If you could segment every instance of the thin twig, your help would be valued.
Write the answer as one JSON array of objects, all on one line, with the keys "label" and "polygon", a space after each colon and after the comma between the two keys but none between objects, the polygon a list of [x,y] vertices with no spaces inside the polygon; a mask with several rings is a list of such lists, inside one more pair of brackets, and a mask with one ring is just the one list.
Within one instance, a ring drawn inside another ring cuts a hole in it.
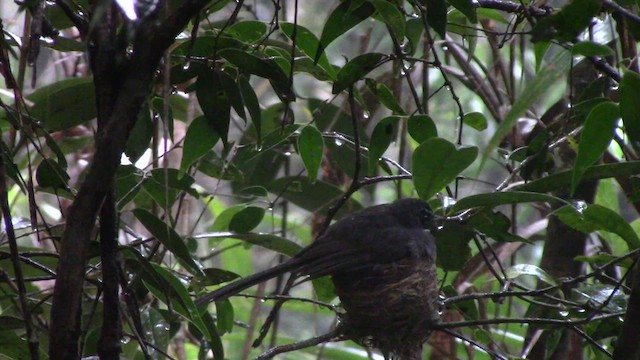
[{"label": "thin twig", "polygon": [[280,354],[294,351],[306,348],[330,341],[339,338],[343,335],[343,330],[340,326],[325,334],[306,340],[290,344],[279,346],[274,347],[266,351],[256,358],[256,360],[265,360],[270,359]]}]

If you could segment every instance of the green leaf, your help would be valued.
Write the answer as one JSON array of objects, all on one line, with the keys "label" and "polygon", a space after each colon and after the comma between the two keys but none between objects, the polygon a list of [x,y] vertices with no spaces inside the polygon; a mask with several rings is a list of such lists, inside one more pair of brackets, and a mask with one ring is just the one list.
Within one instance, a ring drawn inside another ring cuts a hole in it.
[{"label": "green leaf", "polygon": [[[206,327],[206,332],[204,333],[206,337],[207,343],[205,347],[208,353],[210,347],[213,354],[213,360],[221,359],[225,359],[224,348],[212,314],[207,311],[203,311],[201,315],[202,324]],[[193,324],[197,326],[196,322]],[[202,347],[204,344],[201,344]]]},{"label": "green leaf", "polygon": [[367,54],[360,55],[348,62],[336,75],[336,80],[333,85],[332,93],[337,94],[349,87],[359,80],[363,79],[368,73],[379,66],[387,60],[388,60],[388,56],[381,53],[365,53]]},{"label": "green leaf", "polygon": [[231,333],[234,323],[234,309],[231,303],[228,299],[223,300],[214,302],[216,306],[217,328],[220,334]]},{"label": "green leaf", "polygon": [[386,85],[375,80],[367,78],[365,82],[368,88],[372,93],[378,100],[383,105],[393,112],[394,114],[405,115],[404,109],[399,105],[390,89]]},{"label": "green leaf", "polygon": [[[583,181],[595,180],[613,177],[635,175],[640,174],[640,161],[630,161],[612,164],[596,165],[588,168],[582,177]],[[567,170],[532,181],[524,184],[513,186],[510,190],[517,191],[548,192],[565,188],[571,184],[573,170]]]},{"label": "green leaf", "polygon": [[631,251],[640,247],[640,239],[631,226],[621,215],[612,210],[602,206],[593,204],[589,205],[583,202],[579,202],[574,205],[567,205],[553,212],[553,215],[558,217],[561,221],[572,228],[585,233],[590,233],[596,231],[607,231],[619,235],[627,244]]},{"label": "green leaf", "polygon": [[44,188],[63,189],[67,189],[70,178],[66,171],[55,161],[51,159],[43,159],[36,171],[36,179],[40,187]]},{"label": "green leaf", "polygon": [[321,133],[314,126],[308,125],[303,128],[298,138],[298,150],[307,171],[309,179],[312,183],[316,181],[319,168],[321,164],[324,152],[324,141]]},{"label": "green leaf", "polygon": [[600,158],[611,142],[620,114],[619,108],[615,103],[609,102],[605,102],[594,107],[587,117],[581,134],[580,141],[571,183],[571,193],[573,194],[577,188],[586,169],[593,164]]},{"label": "green leaf", "polygon": [[218,74],[223,88],[225,92],[227,99],[235,111],[240,117],[246,121],[246,116],[244,108],[243,98],[240,91],[239,86],[235,79],[228,73],[224,71],[220,71]]},{"label": "green leaf", "polygon": [[529,275],[534,276],[550,285],[556,285],[557,283],[553,277],[537,266],[528,264],[518,264],[505,269],[505,274],[507,279],[513,280],[523,275]]},{"label": "green leaf", "polygon": [[488,193],[482,194],[472,195],[461,199],[452,207],[451,211],[455,213],[467,209],[482,207],[487,207],[492,208],[503,205],[531,202],[551,202],[549,203],[565,202],[564,200],[547,194],[533,192],[515,191],[505,191],[503,192]]},{"label": "green leaf", "polygon": [[198,77],[196,84],[196,94],[201,108],[206,118],[217,132],[226,147],[230,120],[230,112],[231,106],[217,71],[203,71]]},{"label": "green leaf", "polygon": [[258,207],[252,206],[248,206],[235,214],[229,223],[228,227],[230,231],[240,233],[248,233],[259,225],[264,217],[265,213],[265,209]]},{"label": "green leaf", "polygon": [[182,177],[191,166],[209,151],[213,148],[220,138],[211,122],[204,116],[200,116],[193,120],[188,129],[184,141],[182,161],[180,166],[179,177]]},{"label": "green leaf", "polygon": [[125,153],[131,162],[134,163],[145,153],[149,146],[153,133],[153,124],[148,103],[145,102],[140,111],[134,126],[127,141],[127,144],[125,149]]},{"label": "green leaf", "polygon": [[214,231],[225,231],[229,230],[229,225],[235,215],[245,209],[247,206],[243,204],[232,206],[225,209],[219,214],[215,218],[214,222],[211,228]]},{"label": "green leaf", "polygon": [[268,27],[265,22],[259,21],[244,20],[235,23],[228,28],[225,32],[231,35],[241,41],[246,43],[253,44],[257,43],[261,40],[266,36],[268,31]]},{"label": "green leaf", "polygon": [[223,231],[219,231],[215,232],[211,232],[194,235],[193,238],[197,240],[202,239],[216,239],[233,238],[277,252],[291,257],[296,255],[302,248],[301,246],[285,238],[270,234],[258,233],[239,233]]},{"label": "green leaf", "polygon": [[295,70],[295,74],[302,73],[306,73],[314,77],[318,80],[324,82],[335,81],[335,75],[329,76],[327,72],[310,58],[300,56],[302,57],[297,57],[294,61]]},{"label": "green leaf", "polygon": [[257,140],[256,140],[258,148],[261,146],[262,138],[261,121],[262,123],[260,105],[256,94],[248,79],[243,75],[238,76],[238,83],[239,87],[242,97],[244,103],[251,117],[254,126],[256,131]]},{"label": "green leaf", "polygon": [[42,87],[26,98],[34,103],[30,110],[30,115],[41,121],[44,128],[50,132],[64,130],[79,125],[96,118],[95,97],[95,92],[92,78],[71,78],[73,79],[62,80],[48,86]]},{"label": "green leaf", "polygon": [[391,116],[383,119],[377,123],[372,133],[369,148],[369,157],[368,176],[375,176],[376,165],[393,140],[395,131],[394,131],[396,123],[401,119],[397,116]]},{"label": "green leaf", "polygon": [[326,276],[321,277],[313,279],[312,282],[315,294],[318,300],[327,302],[331,302],[336,296],[335,287],[330,277]]},{"label": "green leaf", "polygon": [[468,18],[471,23],[477,23],[477,19],[476,8],[473,3],[473,1],[467,0],[448,0],[449,4],[450,4],[462,13]]},{"label": "green leaf", "polygon": [[373,4],[376,9],[377,13],[383,18],[385,23],[394,33],[395,37],[398,41],[402,41],[405,36],[405,29],[406,25],[404,16],[393,3],[386,0],[369,0],[369,2]]},{"label": "green leaf", "polygon": [[446,28],[447,20],[447,8],[448,6],[445,0],[422,0],[426,2],[427,12],[427,17],[428,25],[440,35],[441,39],[445,39]]},{"label": "green leaf", "polygon": [[337,38],[358,24],[372,15],[375,11],[375,7],[370,2],[364,2],[362,5],[355,9],[351,9],[351,4],[356,1],[347,0],[349,1],[343,1],[337,8],[333,10],[324,24],[321,37],[320,42],[314,57],[314,61],[318,62],[321,56],[324,52],[327,46]]},{"label": "green leaf", "polygon": [[138,219],[147,230],[181,261],[192,274],[200,276],[204,276],[201,265],[195,260],[189,252],[182,237],[167,224],[148,211],[143,209],[135,209],[133,212],[134,216]]},{"label": "green leaf", "polygon": [[478,212],[474,212],[472,216],[467,220],[466,225],[473,227],[476,230],[497,241],[506,242],[527,242],[527,240],[519,236],[513,234],[508,231],[512,228],[512,224],[509,218],[500,212],[488,210]]},{"label": "green leaf", "polygon": [[[208,325],[206,317],[211,315],[205,311],[201,313],[196,306],[182,282],[166,269],[156,264],[151,264],[154,270],[155,274],[161,278],[165,286],[159,289],[155,283],[146,281],[149,279],[144,280],[146,286],[156,297],[162,301],[170,300],[173,309],[191,322],[205,337],[211,343],[218,348],[217,352],[220,353],[222,350],[220,337],[214,323]],[[216,359],[222,359],[221,354],[217,354]]]},{"label": "green leaf", "polygon": [[413,179],[416,190],[421,199],[428,200],[452,181],[476,159],[478,152],[477,147],[461,147],[457,150],[455,145],[442,138],[431,138],[419,145],[414,152],[412,159],[412,167]]},{"label": "green leaf", "polygon": [[405,46],[404,50],[409,56],[413,56],[421,46],[421,41],[422,35],[425,29],[421,18],[414,18],[410,19],[406,22],[406,36],[408,41]]},{"label": "green leaf", "polygon": [[601,57],[611,56],[614,55],[614,51],[608,46],[589,41],[585,41],[581,42],[577,42],[572,46],[571,51],[573,55],[580,55],[590,57],[594,56]]},{"label": "green leaf", "polygon": [[443,228],[435,233],[437,252],[437,265],[446,271],[453,271],[460,270],[471,257],[471,249],[468,244],[472,239],[474,232],[463,226],[457,223],[447,223]]},{"label": "green leaf", "polygon": [[284,101],[294,101],[295,97],[289,85],[289,79],[282,69],[273,59],[261,58],[245,51],[229,48],[218,52],[219,55],[243,71],[269,80],[276,94]]},{"label": "green leaf", "polygon": [[625,132],[629,139],[630,143],[637,152],[640,152],[640,101],[638,101],[638,94],[640,94],[640,75],[632,71],[625,71],[621,80],[619,89],[620,95],[620,113],[624,124]]},{"label": "green leaf", "polygon": [[[292,40],[294,33],[294,26],[296,30],[296,47],[302,51],[307,56],[312,59],[316,56],[320,46],[320,43],[316,36],[308,29],[303,26],[294,24],[287,22],[280,22],[280,27],[284,34],[291,40]],[[336,75],[336,71],[330,63],[325,52],[321,51],[317,64],[334,80]]]},{"label": "green leaf", "polygon": [[420,114],[409,117],[407,125],[409,134],[416,142],[421,143],[425,141],[438,135],[437,130],[435,123],[432,118],[428,115],[424,114]]},{"label": "green leaf", "polygon": [[474,129],[480,131],[484,131],[488,127],[488,123],[486,117],[482,113],[478,112],[472,112],[464,115],[463,120],[464,124],[468,125]]}]

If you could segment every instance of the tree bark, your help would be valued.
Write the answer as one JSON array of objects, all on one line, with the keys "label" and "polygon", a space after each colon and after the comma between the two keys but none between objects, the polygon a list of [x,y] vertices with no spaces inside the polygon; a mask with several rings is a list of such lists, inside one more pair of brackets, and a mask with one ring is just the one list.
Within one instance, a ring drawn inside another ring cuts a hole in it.
[{"label": "tree bark", "polygon": [[[87,259],[89,240],[94,229],[97,215],[114,182],[114,177],[131,130],[143,103],[149,92],[157,67],[164,52],[174,41],[176,36],[199,11],[207,4],[210,0],[187,0],[184,5],[163,19],[153,17],[140,22],[137,26],[130,57],[125,52],[121,54],[123,60],[122,71],[114,71],[110,76],[116,74],[121,77],[116,89],[112,109],[107,119],[99,119],[99,123],[105,124],[96,136],[96,150],[92,164],[69,211],[60,246],[60,259],[58,265],[51,314],[49,355],[52,360],[79,359],[79,313]],[[101,89],[97,89],[96,94],[102,94]],[[93,59],[98,61],[106,59]]]}]

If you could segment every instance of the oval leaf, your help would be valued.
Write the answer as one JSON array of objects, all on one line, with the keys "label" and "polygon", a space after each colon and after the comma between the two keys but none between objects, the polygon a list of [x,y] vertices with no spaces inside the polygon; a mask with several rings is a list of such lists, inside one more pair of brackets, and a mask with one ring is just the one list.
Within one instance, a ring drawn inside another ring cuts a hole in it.
[{"label": "oval leaf", "polygon": [[486,117],[482,113],[476,112],[472,112],[464,115],[463,120],[464,124],[468,125],[474,129],[479,131],[483,131],[487,128],[488,124]]},{"label": "oval leaf", "polygon": [[95,118],[96,117],[95,94],[94,85],[91,78],[74,78],[60,81],[48,86],[44,87],[29,95],[28,99],[34,103],[31,109],[31,115],[42,122],[45,129],[49,131],[57,131],[64,130],[79,125]]},{"label": "oval leaf", "polygon": [[429,199],[452,181],[476,159],[478,152],[477,147],[463,147],[456,149],[455,145],[442,138],[432,138],[419,145],[414,152],[412,159],[412,169],[414,185],[420,197],[425,200]]},{"label": "oval leaf", "polygon": [[433,120],[429,115],[423,114],[414,115],[409,118],[407,123],[408,131],[410,135],[416,142],[421,143],[429,139],[437,136],[437,129],[435,124]]},{"label": "oval leaf", "polygon": [[262,122],[260,105],[256,94],[248,79],[245,76],[241,75],[238,78],[238,83],[242,98],[245,105],[251,117],[251,119],[256,131],[257,142],[257,146],[260,147],[261,145],[262,134],[261,123]]},{"label": "oval leaf", "polygon": [[337,94],[346,89],[359,80],[364,78],[368,73],[383,63],[388,57],[387,55],[380,53],[367,53],[356,57],[350,61],[337,73],[336,78],[337,79],[334,83],[332,91],[333,94]]},{"label": "oval leaf", "polygon": [[214,71],[204,71],[198,77],[196,84],[196,94],[201,108],[206,118],[214,128],[226,146],[230,120],[230,111],[231,107],[218,73]]},{"label": "oval leaf", "polygon": [[574,193],[582,178],[587,168],[594,164],[600,158],[611,142],[620,114],[618,106],[614,103],[610,102],[605,102],[594,107],[587,117],[580,140],[575,166],[573,171],[571,187],[571,193]]},{"label": "oval leaf", "polygon": [[396,124],[401,118],[397,116],[391,116],[383,119],[376,125],[372,133],[369,148],[369,164],[368,168],[369,176],[375,176],[376,165],[379,160],[392,142],[394,135],[394,129]]},{"label": "oval leaf", "polygon": [[200,116],[193,120],[188,129],[185,137],[182,158],[179,175],[181,178],[186,173],[187,169],[213,148],[218,141],[220,137],[211,123],[205,116]]},{"label": "oval leaf", "polygon": [[317,62],[327,46],[337,38],[373,14],[375,10],[374,6],[368,2],[364,2],[362,5],[355,9],[351,9],[352,3],[351,1],[344,1],[330,14],[324,25],[318,48],[314,57],[314,61]]},{"label": "oval leaf", "polygon": [[298,150],[307,171],[309,179],[312,183],[316,181],[319,167],[322,161],[324,150],[324,141],[321,133],[313,126],[310,125],[303,128],[298,138]]},{"label": "oval leaf", "polygon": [[625,132],[628,137],[631,144],[636,151],[636,152],[640,152],[640,101],[638,101],[638,94],[640,94],[640,74],[630,71],[626,71],[623,75],[620,85],[620,112],[625,128]]},{"label": "oval leaf", "polygon": [[438,33],[442,39],[445,39],[446,26],[447,22],[447,8],[448,6],[445,0],[424,0],[426,3],[428,9],[427,14],[427,21],[429,26]]},{"label": "oval leaf", "polygon": [[505,274],[508,280],[512,280],[517,278],[523,275],[529,275],[534,276],[550,285],[556,285],[557,283],[553,277],[537,266],[528,264],[519,264],[505,269]]},{"label": "oval leaf", "polygon": [[378,100],[383,105],[396,114],[404,115],[405,114],[404,110],[398,103],[390,89],[384,84],[372,79],[366,79],[366,84],[368,88],[372,93]]},{"label": "oval leaf", "polygon": [[405,30],[406,26],[405,22],[405,18],[398,8],[390,2],[386,0],[369,0],[369,2],[373,4],[376,9],[378,14],[383,18],[385,23],[394,33],[395,37],[398,41],[402,41],[405,36]]},{"label": "oval leaf", "polygon": [[44,159],[37,168],[36,173],[36,179],[40,187],[44,188],[67,189],[67,185],[70,178],[64,169],[56,161],[49,159]]},{"label": "oval leaf", "polygon": [[[306,55],[310,58],[313,59],[318,51],[320,44],[316,36],[308,29],[303,26],[285,22],[280,22],[280,27],[284,34],[290,39],[293,37],[295,28],[296,42],[296,47],[302,51]],[[335,79],[336,71],[330,63],[325,53],[321,51],[317,64],[333,79]]]},{"label": "oval leaf", "polygon": [[477,19],[476,8],[473,1],[467,0],[447,0],[450,4],[462,13],[473,23],[477,23]]},{"label": "oval leaf", "polygon": [[243,233],[248,233],[259,225],[264,217],[266,211],[262,208],[253,206],[248,206],[240,211],[234,215],[229,224],[229,230],[234,232]]}]

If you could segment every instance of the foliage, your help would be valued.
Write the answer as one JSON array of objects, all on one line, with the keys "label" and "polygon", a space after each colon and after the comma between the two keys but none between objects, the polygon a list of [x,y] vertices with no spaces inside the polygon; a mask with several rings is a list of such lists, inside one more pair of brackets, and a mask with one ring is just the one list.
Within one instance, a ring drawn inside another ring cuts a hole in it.
[{"label": "foliage", "polygon": [[[597,0],[562,2],[554,8],[534,2],[444,0],[246,1],[213,0],[0,2],[0,71],[5,85],[0,90],[0,208],[4,222],[0,247],[0,357],[10,359],[67,358],[78,355],[106,358],[243,359],[293,351],[294,358],[366,359],[368,354],[351,341],[328,347],[302,347],[332,340],[328,333],[340,310],[331,283],[325,278],[297,286],[291,295],[276,296],[286,280],[201,308],[193,299],[220,285],[262,269],[298,252],[333,221],[364,207],[402,197],[421,197],[447,219],[437,235],[439,276],[446,309],[441,326],[425,348],[425,356],[489,358],[529,357],[622,358],[637,351],[640,340],[631,327],[640,320],[632,295],[640,284],[640,271],[634,270],[638,248],[640,110],[637,99],[640,89],[636,44],[640,27],[638,4],[632,1]],[[263,348],[250,348],[265,317],[261,309],[286,299]],[[564,347],[571,337],[583,348]]]}]

